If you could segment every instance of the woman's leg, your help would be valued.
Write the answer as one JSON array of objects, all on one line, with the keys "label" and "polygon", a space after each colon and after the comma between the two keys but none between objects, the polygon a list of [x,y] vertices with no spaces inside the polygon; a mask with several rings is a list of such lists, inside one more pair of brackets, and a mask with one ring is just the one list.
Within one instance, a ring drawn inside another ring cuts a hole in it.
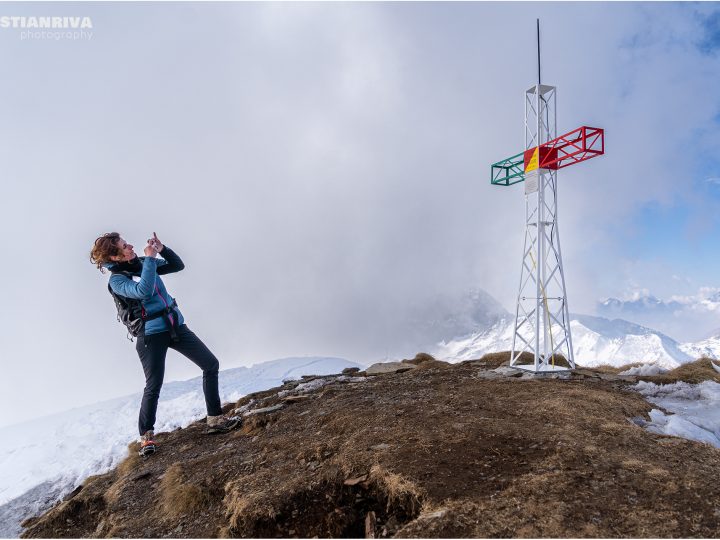
[{"label": "woman's leg", "polygon": [[217,416],[222,414],[221,404],[219,395],[218,380],[219,363],[217,359],[204,343],[184,324],[178,330],[178,341],[169,345],[172,348],[176,350],[185,356],[197,365],[203,370],[203,389],[207,410],[208,416]]},{"label": "woman's leg", "polygon": [[154,430],[159,396],[163,382],[166,356],[169,340],[169,332],[162,332],[146,336],[139,336],[136,341],[136,350],[140,358],[145,376],[146,383],[142,399],[138,427],[141,436],[149,430]]}]

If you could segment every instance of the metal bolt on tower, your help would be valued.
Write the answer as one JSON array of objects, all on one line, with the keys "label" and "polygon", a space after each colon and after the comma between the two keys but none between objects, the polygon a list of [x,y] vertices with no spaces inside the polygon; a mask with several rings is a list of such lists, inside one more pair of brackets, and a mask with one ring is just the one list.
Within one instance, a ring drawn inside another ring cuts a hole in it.
[{"label": "metal bolt on tower", "polygon": [[[557,202],[557,170],[604,154],[604,129],[584,126],[557,137],[556,110],[556,87],[540,84],[539,45],[539,24],[538,20],[538,84],[531,87],[525,92],[525,151],[491,165],[491,184],[508,186],[525,181],[525,236],[515,319],[510,366],[536,372],[560,371],[575,368],[569,313],[559,236]],[[528,363],[529,357],[522,353],[530,353],[534,362]]]}]

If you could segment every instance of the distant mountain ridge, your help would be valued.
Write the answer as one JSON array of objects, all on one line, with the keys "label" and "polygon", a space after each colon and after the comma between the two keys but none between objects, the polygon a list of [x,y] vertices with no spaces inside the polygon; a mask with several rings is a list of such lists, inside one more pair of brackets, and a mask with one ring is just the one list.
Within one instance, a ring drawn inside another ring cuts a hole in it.
[{"label": "distant mountain ridge", "polygon": [[616,298],[608,298],[598,304],[597,312],[601,315],[612,316],[632,314],[645,314],[649,312],[668,314],[684,308],[685,305],[673,300],[665,302],[652,295],[647,295],[629,300],[620,300]]},{"label": "distant mountain ridge", "polygon": [[627,299],[608,298],[598,302],[595,311],[598,315],[610,319],[621,319],[630,320],[647,327],[656,329],[683,341],[697,341],[718,335],[718,326],[720,322],[720,291],[714,288],[705,287],[699,289],[696,294],[683,296],[679,295],[672,296],[669,300],[663,300],[645,291],[638,292]]}]

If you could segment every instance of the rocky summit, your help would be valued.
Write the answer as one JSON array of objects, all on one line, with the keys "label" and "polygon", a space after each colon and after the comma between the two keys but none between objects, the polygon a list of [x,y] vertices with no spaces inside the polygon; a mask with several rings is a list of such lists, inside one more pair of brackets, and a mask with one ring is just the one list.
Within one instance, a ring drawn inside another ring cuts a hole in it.
[{"label": "rocky summit", "polygon": [[720,450],[706,444],[649,432],[641,427],[653,407],[630,386],[642,377],[622,376],[614,369],[586,369],[540,377],[506,367],[509,353],[500,353],[452,365],[424,355],[388,366],[286,382],[280,387],[246,396],[225,408],[244,418],[242,428],[225,435],[208,435],[203,421],[159,436],[160,452],[143,461],[132,443],[128,458],[111,472],[91,478],[44,515],[26,521],[23,537],[193,537],[362,537],[720,537]]}]

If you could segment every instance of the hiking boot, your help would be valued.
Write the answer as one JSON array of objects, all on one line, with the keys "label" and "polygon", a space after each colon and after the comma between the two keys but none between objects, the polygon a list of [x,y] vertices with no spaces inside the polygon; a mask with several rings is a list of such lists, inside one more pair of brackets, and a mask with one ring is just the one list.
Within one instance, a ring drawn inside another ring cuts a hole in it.
[{"label": "hiking boot", "polygon": [[241,422],[239,417],[228,417],[224,415],[220,415],[216,416],[207,416],[207,433],[226,433],[238,427]]},{"label": "hiking boot", "polygon": [[139,455],[144,458],[146,458],[156,452],[158,448],[157,444],[154,440],[154,433],[151,429],[141,436],[141,440],[140,444]]}]

